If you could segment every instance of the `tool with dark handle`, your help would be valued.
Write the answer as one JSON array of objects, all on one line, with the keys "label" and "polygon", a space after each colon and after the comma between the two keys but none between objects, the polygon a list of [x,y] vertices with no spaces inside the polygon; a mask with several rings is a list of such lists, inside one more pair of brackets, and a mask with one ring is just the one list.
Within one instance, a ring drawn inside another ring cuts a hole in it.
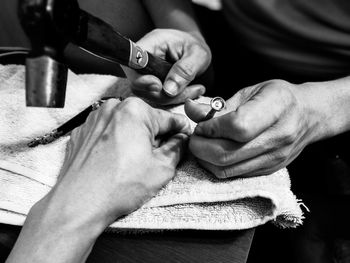
[{"label": "tool with dark handle", "polygon": [[134,69],[142,74],[151,74],[156,76],[163,81],[164,80],[172,65],[168,62],[149,53],[143,50],[129,39],[125,37],[108,24],[104,22],[100,19],[80,9],[79,15],[80,15],[77,29],[70,33],[70,38],[72,42],[81,48],[95,55],[113,62],[116,62]]},{"label": "tool with dark handle", "polygon": [[133,42],[122,35],[107,23],[96,17],[80,9],[77,0],[19,0],[19,17],[23,28],[31,42],[32,50],[26,61],[26,98],[27,106],[52,107],[64,107],[67,76],[67,66],[64,62],[63,55],[63,51],[68,43],[71,42],[83,49],[101,58],[127,66],[137,71],[142,74],[151,74],[156,76],[163,81],[167,75],[172,65],[168,62],[160,58],[154,56],[143,50]]},{"label": "tool with dark handle", "polygon": [[[60,137],[65,135],[81,125],[85,122],[91,112],[98,109],[105,101],[114,97],[104,97],[90,105],[82,111],[69,120],[50,132],[45,134],[41,136],[39,136],[33,139],[27,144],[29,147],[33,147],[37,146],[41,144],[47,144],[52,142]],[[119,96],[119,101],[123,100],[123,98]]]}]

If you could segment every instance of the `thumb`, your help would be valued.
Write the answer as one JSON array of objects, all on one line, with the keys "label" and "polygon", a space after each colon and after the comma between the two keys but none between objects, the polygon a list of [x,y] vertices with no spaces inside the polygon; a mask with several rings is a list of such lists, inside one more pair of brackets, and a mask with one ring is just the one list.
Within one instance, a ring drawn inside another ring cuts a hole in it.
[{"label": "thumb", "polygon": [[172,97],[176,96],[183,91],[186,86],[195,78],[197,74],[200,69],[200,64],[197,62],[192,55],[187,57],[184,57],[179,60],[173,65],[168,74],[164,83],[163,90],[167,95]]},{"label": "thumb", "polygon": [[185,105],[184,107],[186,115],[193,121],[197,123],[204,120],[207,114],[210,110],[211,108],[209,104],[201,103],[195,101],[190,99],[188,99],[185,101]]},{"label": "thumb", "polygon": [[235,112],[230,112],[228,113],[218,117],[213,118],[203,122],[200,122],[196,127],[194,131],[194,134],[210,138],[218,138],[235,139],[231,137],[233,132],[232,129],[232,125],[229,124],[232,123],[232,118],[233,120]]},{"label": "thumb", "polygon": [[184,154],[189,136],[183,133],[179,133],[169,138],[167,141],[163,142],[161,146],[155,150],[155,152],[158,156],[158,157],[163,163],[168,164],[169,164],[171,168],[175,168],[180,161],[182,157]]}]

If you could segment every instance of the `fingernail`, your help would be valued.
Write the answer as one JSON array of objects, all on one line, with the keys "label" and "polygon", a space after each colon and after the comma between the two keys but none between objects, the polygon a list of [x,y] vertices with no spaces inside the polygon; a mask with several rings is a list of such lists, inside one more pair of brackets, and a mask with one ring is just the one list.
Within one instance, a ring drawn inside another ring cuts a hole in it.
[{"label": "fingernail", "polygon": [[164,87],[164,89],[163,87],[165,93],[170,96],[173,97],[177,95],[177,84],[173,81],[169,80],[165,82]]}]

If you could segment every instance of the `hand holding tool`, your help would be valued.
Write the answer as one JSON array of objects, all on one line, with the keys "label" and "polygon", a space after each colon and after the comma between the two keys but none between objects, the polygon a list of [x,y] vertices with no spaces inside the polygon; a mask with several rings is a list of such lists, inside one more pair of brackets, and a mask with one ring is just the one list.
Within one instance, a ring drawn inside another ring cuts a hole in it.
[{"label": "hand holding tool", "polygon": [[64,107],[67,76],[67,66],[64,62],[63,51],[67,44],[70,42],[91,53],[104,59],[127,66],[142,74],[151,74],[156,76],[162,80],[164,80],[172,65],[166,61],[151,54],[143,50],[133,42],[122,35],[108,24],[100,19],[80,9],[77,0],[19,0],[18,13],[22,26],[31,41],[32,50],[26,61],[26,102],[27,106],[49,107]]}]

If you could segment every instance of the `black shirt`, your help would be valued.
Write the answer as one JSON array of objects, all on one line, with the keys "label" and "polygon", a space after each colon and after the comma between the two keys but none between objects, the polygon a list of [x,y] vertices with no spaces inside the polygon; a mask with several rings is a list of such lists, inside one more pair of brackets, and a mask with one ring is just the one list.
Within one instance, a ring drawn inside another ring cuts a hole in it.
[{"label": "black shirt", "polygon": [[322,80],[347,75],[350,71],[350,0],[223,0],[223,9],[227,19],[240,42],[252,51],[264,57],[266,61],[285,71],[309,77],[316,81],[318,77]]}]

